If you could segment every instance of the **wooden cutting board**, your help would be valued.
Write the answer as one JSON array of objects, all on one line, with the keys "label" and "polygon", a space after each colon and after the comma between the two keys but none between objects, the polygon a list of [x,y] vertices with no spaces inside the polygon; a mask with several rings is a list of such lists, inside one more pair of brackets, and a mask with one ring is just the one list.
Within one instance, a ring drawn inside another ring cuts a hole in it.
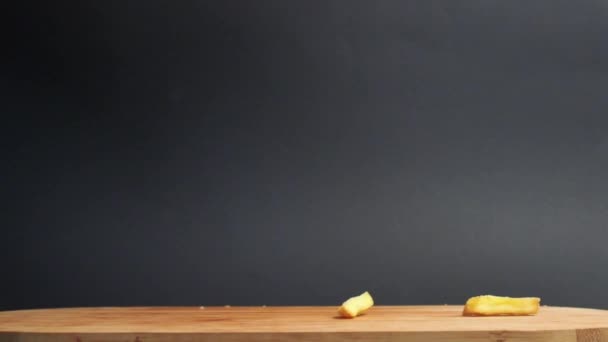
[{"label": "wooden cutting board", "polygon": [[569,341],[608,342],[608,311],[590,309],[543,306],[537,316],[503,317],[461,317],[462,306],[375,306],[365,315],[352,319],[343,319],[336,316],[336,307],[140,307],[114,308],[79,308],[28,310],[0,312],[0,341],[23,342],[35,341],[64,342],[113,341],[135,342],[188,341],[422,341],[493,341],[497,342],[526,341]]}]

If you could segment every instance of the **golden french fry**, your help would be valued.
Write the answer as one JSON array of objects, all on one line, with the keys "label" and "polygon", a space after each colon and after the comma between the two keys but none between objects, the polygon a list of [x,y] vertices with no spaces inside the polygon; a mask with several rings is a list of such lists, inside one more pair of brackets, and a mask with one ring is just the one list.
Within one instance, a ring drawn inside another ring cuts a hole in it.
[{"label": "golden french fry", "polygon": [[536,297],[522,297],[518,298],[504,297],[489,295],[483,295],[468,299],[463,310],[463,315],[468,316],[491,316],[514,315],[533,315],[538,312],[540,303],[540,298]]},{"label": "golden french fry", "polygon": [[367,291],[362,294],[358,296],[352,297],[345,301],[339,309],[338,312],[344,317],[353,318],[363,313],[373,306],[374,302],[370,294]]}]

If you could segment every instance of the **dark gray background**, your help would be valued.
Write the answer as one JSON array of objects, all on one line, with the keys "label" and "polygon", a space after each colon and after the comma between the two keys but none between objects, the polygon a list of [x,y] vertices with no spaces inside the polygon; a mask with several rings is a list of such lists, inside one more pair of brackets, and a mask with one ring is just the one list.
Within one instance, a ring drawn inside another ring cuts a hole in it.
[{"label": "dark gray background", "polygon": [[470,296],[488,293],[516,296],[541,296],[545,304],[607,308],[608,129],[608,4],[604,1],[280,1],[100,1],[27,1],[6,11],[0,90],[3,116],[2,215],[0,309],[61,306],[158,305],[334,305],[367,289],[379,304],[461,304]]}]

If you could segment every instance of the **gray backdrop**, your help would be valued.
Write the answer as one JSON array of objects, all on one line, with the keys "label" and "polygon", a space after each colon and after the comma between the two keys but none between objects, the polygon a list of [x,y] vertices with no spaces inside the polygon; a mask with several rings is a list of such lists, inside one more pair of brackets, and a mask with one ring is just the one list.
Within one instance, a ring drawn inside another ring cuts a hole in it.
[{"label": "gray backdrop", "polygon": [[608,200],[608,95],[608,4],[604,1],[282,1],[99,1],[24,2],[5,12],[8,27],[0,79],[3,118],[2,215],[0,308],[112,305],[337,305],[350,296],[369,289],[378,304],[461,304],[471,295],[541,296],[545,304],[608,308],[607,244]]}]

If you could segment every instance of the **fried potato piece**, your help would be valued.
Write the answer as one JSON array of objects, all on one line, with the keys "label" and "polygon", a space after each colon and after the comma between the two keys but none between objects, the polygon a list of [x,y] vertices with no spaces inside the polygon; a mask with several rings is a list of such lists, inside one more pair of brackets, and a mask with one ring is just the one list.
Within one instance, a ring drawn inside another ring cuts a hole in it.
[{"label": "fried potato piece", "polygon": [[348,318],[353,318],[364,313],[366,311],[373,306],[374,302],[370,294],[367,291],[362,294],[358,296],[352,297],[345,301],[339,309],[338,311],[341,316]]},{"label": "fried potato piece", "polygon": [[463,310],[463,315],[468,316],[493,316],[516,315],[533,315],[538,312],[540,304],[540,298],[536,297],[524,297],[518,298],[504,297],[489,295],[483,295],[468,299]]}]

